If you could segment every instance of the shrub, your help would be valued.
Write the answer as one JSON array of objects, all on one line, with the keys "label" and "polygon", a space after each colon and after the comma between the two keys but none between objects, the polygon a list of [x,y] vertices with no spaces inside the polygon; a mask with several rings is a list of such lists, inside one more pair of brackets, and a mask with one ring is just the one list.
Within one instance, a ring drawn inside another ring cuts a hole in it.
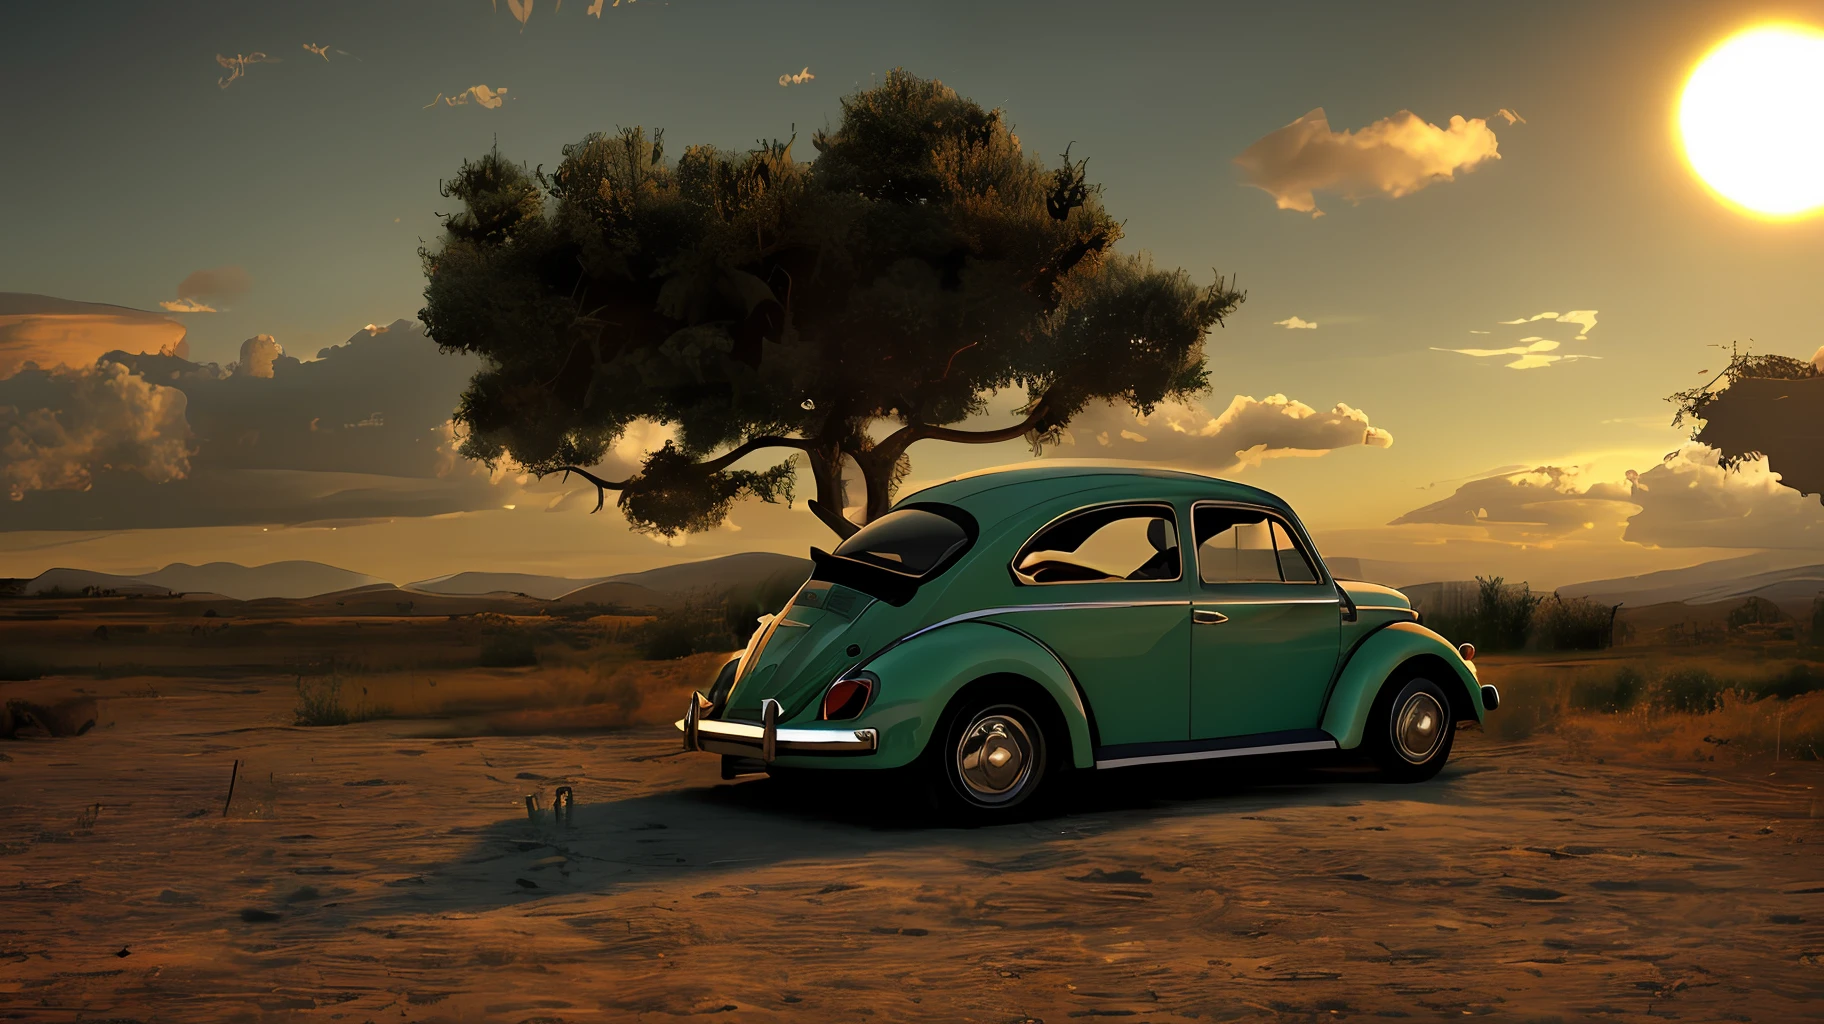
[{"label": "shrub", "polygon": [[[641,628],[636,638],[636,645],[642,657],[648,660],[673,660],[704,652],[733,650],[745,643],[747,636],[744,632],[738,641],[729,628],[730,614],[725,606],[688,602],[680,608],[663,612]],[[751,621],[746,632],[751,634]]]},{"label": "shrub", "polygon": [[1615,609],[1586,599],[1576,598],[1568,600],[1554,594],[1540,606],[1537,618],[1537,630],[1541,647],[1553,650],[1593,650],[1604,649],[1612,645],[1612,626]]},{"label": "shrub", "polygon": [[1646,677],[1634,666],[1622,666],[1606,679],[1599,677],[1582,677],[1572,683],[1569,702],[1572,708],[1581,711],[1612,713],[1630,710],[1646,688]]},{"label": "shrub", "polygon": [[364,700],[352,708],[342,700],[343,681],[340,676],[333,674],[322,680],[306,683],[302,675],[297,680],[298,703],[294,711],[295,723],[301,726],[335,726],[384,717],[390,714],[390,707],[369,704]]},{"label": "shrub", "polygon": [[1689,714],[1706,714],[1721,706],[1723,692],[1730,687],[1707,670],[1699,668],[1687,668],[1671,672],[1662,678],[1657,688],[1655,704],[1664,709]]},{"label": "shrub", "polygon": [[533,639],[529,634],[521,632],[505,632],[491,637],[482,645],[477,662],[481,667],[498,668],[533,666],[538,664],[538,657]]},{"label": "shrub", "polygon": [[1785,621],[1786,617],[1772,601],[1756,596],[1751,596],[1738,608],[1731,610],[1727,619],[1727,624],[1730,631],[1735,632],[1752,625],[1777,624]]},{"label": "shrub", "polygon": [[1766,679],[1748,690],[1756,699],[1774,698],[1787,699],[1824,689],[1824,670],[1812,665],[1799,664],[1791,666],[1785,672]]},{"label": "shrub", "polygon": [[33,657],[16,652],[0,651],[0,682],[12,682],[33,680],[40,678],[48,673],[49,669],[45,664]]},{"label": "shrub", "polygon": [[1479,576],[1475,578],[1479,586],[1475,628],[1476,634],[1472,641],[1489,650],[1518,650],[1526,645],[1533,617],[1542,597],[1533,595],[1524,583],[1517,586],[1507,586],[1503,577],[1484,578]]}]

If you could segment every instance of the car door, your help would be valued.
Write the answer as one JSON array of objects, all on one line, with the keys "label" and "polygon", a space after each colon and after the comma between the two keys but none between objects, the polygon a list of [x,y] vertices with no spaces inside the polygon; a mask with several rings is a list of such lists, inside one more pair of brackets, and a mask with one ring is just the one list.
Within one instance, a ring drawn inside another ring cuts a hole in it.
[{"label": "car door", "polygon": [[1188,582],[1176,509],[1164,502],[1121,502],[1071,510],[1040,529],[1022,546],[1011,567],[1016,581],[1017,606],[993,618],[1033,636],[1056,652],[1078,683],[1090,707],[1100,746],[1188,739],[1190,639]]},{"label": "car door", "polygon": [[1326,692],[1339,655],[1341,611],[1339,594],[1306,551],[1302,539],[1279,514],[1260,507],[1201,501],[1191,508],[1197,567],[1192,596],[1190,718],[1192,739],[1237,737],[1316,729]]}]

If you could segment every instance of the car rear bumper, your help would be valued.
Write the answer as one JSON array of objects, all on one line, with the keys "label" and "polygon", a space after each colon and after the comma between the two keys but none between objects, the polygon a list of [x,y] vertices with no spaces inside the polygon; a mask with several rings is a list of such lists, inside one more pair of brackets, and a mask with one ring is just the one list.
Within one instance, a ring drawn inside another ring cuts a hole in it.
[{"label": "car rear bumper", "polygon": [[699,693],[692,695],[684,718],[674,724],[683,734],[683,745],[686,750],[756,758],[769,764],[779,756],[823,755],[850,756],[873,754],[879,748],[879,735],[876,729],[808,728],[780,728],[777,724],[779,705],[771,699],[763,703],[762,724],[704,719],[701,715],[714,706]]}]

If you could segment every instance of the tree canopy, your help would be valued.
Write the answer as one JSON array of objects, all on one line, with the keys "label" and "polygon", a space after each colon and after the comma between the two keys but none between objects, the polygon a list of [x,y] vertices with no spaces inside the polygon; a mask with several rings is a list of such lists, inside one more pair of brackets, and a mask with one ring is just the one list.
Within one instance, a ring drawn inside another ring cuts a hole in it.
[{"label": "tree canopy", "polygon": [[[427,333],[444,348],[485,356],[456,413],[470,458],[515,463],[534,473],[579,472],[616,499],[633,528],[668,534],[716,527],[740,496],[789,501],[800,456],[816,485],[811,510],[842,536],[856,528],[843,514],[843,465],[852,463],[865,487],[863,521],[885,513],[908,466],[907,449],[920,440],[987,443],[1024,437],[1041,446],[1091,401],[1120,401],[1140,411],[1205,390],[1204,336],[1245,298],[1220,276],[1206,286],[1114,248],[1122,233],[1080,161],[1066,154],[1051,168],[1026,153],[1001,110],[987,110],[938,82],[895,71],[879,85],[844,98],[837,127],[813,135],[814,161],[794,157],[795,137],[735,153],[699,144],[668,160],[661,133],[635,128],[592,134],[564,148],[555,171],[529,170],[493,151],[464,164],[442,193],[459,202],[437,247],[425,249]],[[590,471],[632,423],[670,423],[677,435],[625,480],[607,480]],[[954,426],[987,410],[991,395],[1024,392],[1018,420],[990,430]],[[786,458],[766,470],[736,469],[750,454],[775,451]]]},{"label": "tree canopy", "polygon": [[1693,440],[1719,451],[1719,464],[1727,470],[1745,461],[1766,457],[1770,469],[1781,474],[1782,483],[1808,495],[1824,491],[1824,382],[1819,363],[1773,354],[1756,355],[1734,349],[1729,364],[1708,384],[1669,396],[1678,408],[1672,425],[1693,424]]}]

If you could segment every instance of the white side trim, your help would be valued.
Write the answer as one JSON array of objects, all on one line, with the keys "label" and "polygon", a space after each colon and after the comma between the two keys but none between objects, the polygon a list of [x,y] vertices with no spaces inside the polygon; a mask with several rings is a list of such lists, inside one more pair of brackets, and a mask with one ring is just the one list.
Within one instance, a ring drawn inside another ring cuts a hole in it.
[{"label": "white side trim", "polygon": [[1338,743],[1333,740],[1310,741],[1262,746],[1211,750],[1099,760],[1094,763],[1097,769],[1126,767],[1130,766],[1281,753],[1320,751],[1338,749]]}]

